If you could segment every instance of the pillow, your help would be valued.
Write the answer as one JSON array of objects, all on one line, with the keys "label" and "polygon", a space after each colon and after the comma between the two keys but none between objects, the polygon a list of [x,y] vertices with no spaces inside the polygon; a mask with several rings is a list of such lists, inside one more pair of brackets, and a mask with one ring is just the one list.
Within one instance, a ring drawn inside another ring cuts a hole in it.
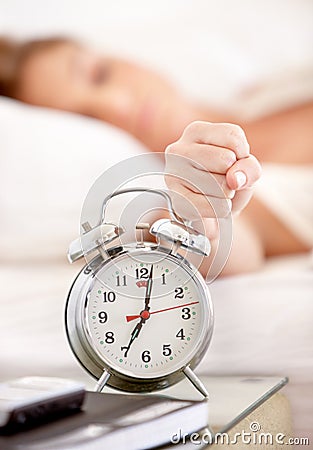
[{"label": "pillow", "polygon": [[0,206],[1,216],[0,233],[1,261],[20,260],[32,260],[64,258],[69,244],[77,236],[80,213],[85,196],[96,178],[112,165],[124,159],[147,151],[139,142],[119,129],[96,120],[63,112],[25,105],[13,100],[0,97]]}]

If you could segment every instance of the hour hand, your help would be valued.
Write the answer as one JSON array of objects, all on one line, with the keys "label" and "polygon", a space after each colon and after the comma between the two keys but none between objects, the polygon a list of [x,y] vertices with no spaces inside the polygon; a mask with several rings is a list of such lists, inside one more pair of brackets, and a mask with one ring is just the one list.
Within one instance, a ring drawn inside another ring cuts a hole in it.
[{"label": "hour hand", "polygon": [[[141,319],[140,321],[133,330],[128,344],[127,346],[123,346],[121,347],[121,351],[125,351],[124,356],[125,357],[127,357],[128,352],[131,346],[134,341],[138,336],[141,330],[143,325],[146,321],[147,317],[140,315]],[[149,304],[151,295],[153,278],[153,263],[151,266],[149,277],[147,284],[146,292],[145,297],[145,307],[143,311],[149,311],[150,307]]]},{"label": "hour hand", "polygon": [[138,336],[143,325],[144,321],[142,318],[141,320],[132,331],[131,336],[129,342],[127,346],[123,346],[121,347],[121,351],[124,351],[125,349],[124,357],[127,357],[128,352],[131,346],[134,341]]}]

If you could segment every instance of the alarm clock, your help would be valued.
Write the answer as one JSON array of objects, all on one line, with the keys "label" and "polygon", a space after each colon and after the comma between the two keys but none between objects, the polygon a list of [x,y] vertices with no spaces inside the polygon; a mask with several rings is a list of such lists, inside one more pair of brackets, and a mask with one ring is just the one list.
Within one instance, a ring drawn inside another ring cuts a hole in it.
[{"label": "alarm clock", "polygon": [[[213,311],[209,290],[200,273],[179,251],[186,250],[205,256],[210,254],[210,243],[208,239],[188,225],[174,212],[170,196],[163,190],[136,188],[116,191],[103,200],[101,220],[95,228],[87,222],[82,224],[83,234],[69,246],[68,257],[70,262],[95,254],[80,272],[71,286],[66,303],[65,321],[67,337],[71,348],[78,361],[97,381],[96,390],[100,393],[105,386],[133,393],[144,393],[158,391],[174,384],[186,377],[204,397],[208,395],[205,387],[193,371],[204,355],[211,339],[213,328]],[[119,238],[124,230],[116,224],[106,222],[105,213],[107,204],[111,198],[131,192],[148,192],[161,195],[167,202],[170,218],[159,219],[152,224],[137,223],[136,228],[141,235],[135,242],[121,243]],[[145,229],[155,238],[153,242],[143,240]]]}]

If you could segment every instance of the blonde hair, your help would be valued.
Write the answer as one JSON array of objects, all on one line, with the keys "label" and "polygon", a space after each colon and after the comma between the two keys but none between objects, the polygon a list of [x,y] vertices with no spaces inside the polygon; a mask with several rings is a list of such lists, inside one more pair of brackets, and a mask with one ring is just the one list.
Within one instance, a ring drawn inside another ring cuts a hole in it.
[{"label": "blonde hair", "polygon": [[0,95],[9,97],[16,98],[21,70],[26,60],[37,52],[43,51],[58,45],[70,42],[72,41],[68,38],[62,37],[54,37],[50,38],[38,39],[24,42],[20,42],[7,38],[0,38]]}]

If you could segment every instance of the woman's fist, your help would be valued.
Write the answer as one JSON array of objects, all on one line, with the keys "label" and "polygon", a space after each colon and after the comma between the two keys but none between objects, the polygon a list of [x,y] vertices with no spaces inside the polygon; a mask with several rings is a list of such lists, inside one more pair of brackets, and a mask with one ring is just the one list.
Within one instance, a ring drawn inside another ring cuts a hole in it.
[{"label": "woman's fist", "polygon": [[213,123],[197,121],[187,126],[179,140],[168,146],[165,153],[166,160],[165,179],[168,188],[175,194],[173,198],[175,211],[184,218],[190,220],[205,218],[225,217],[231,212],[240,212],[247,204],[251,197],[254,183],[258,180],[261,174],[261,166],[255,157],[251,155],[249,145],[244,132],[238,125],[223,123]]}]

